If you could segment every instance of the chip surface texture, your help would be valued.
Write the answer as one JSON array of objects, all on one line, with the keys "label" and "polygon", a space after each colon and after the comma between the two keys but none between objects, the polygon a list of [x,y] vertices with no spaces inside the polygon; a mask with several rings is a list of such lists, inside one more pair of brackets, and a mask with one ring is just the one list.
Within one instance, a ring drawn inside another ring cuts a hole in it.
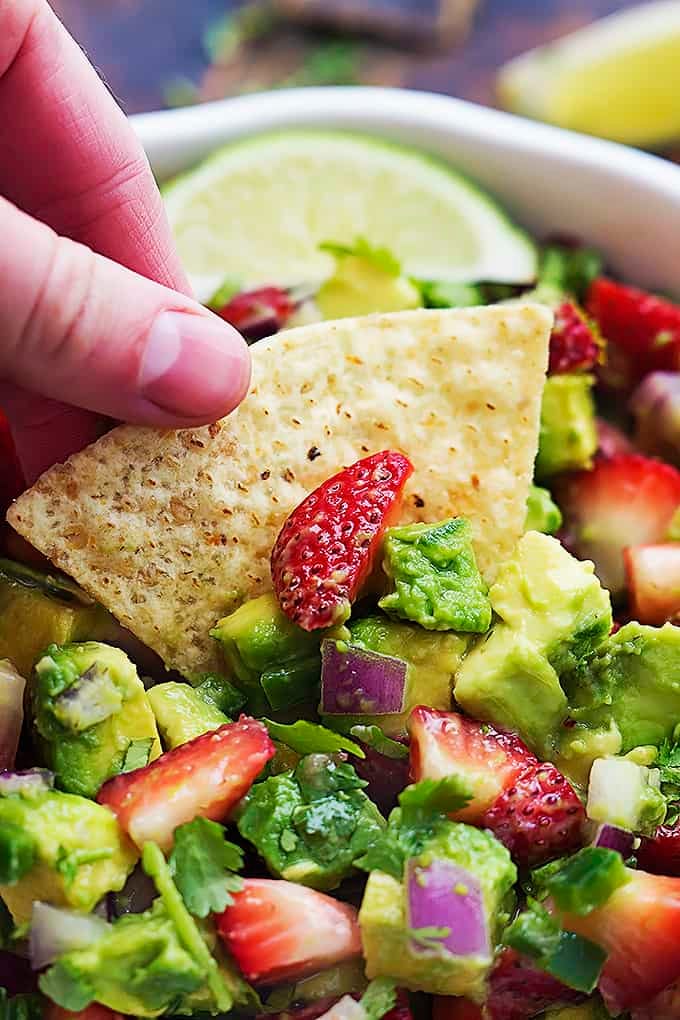
[{"label": "chip surface texture", "polygon": [[220,667],[217,646],[207,634],[216,621],[243,601],[270,589],[269,555],[287,514],[321,481],[359,458],[387,448],[404,452],[416,467],[403,502],[402,521],[436,521],[459,514],[470,518],[478,564],[488,582],[523,530],[527,496],[537,447],[539,415],[552,317],[548,309],[531,303],[470,309],[422,310],[316,324],[284,332],[253,346],[253,380],[247,400],[228,418],[208,427],[178,432],[122,426],[42,476],[11,508],[7,518],[15,529],[71,576],[169,664],[186,674]]}]

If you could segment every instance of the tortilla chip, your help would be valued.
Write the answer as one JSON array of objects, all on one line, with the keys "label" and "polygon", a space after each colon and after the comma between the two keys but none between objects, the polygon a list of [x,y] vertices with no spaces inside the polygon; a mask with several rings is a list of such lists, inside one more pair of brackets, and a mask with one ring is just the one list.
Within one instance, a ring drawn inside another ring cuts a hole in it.
[{"label": "tortilla chip", "polygon": [[488,582],[523,530],[534,457],[552,314],[543,306],[518,304],[459,310],[421,310],[311,325],[287,331],[253,346],[253,382],[248,398],[232,416],[208,427],[178,432],[122,426],[47,473],[8,512],[11,525],[87,590],[171,666],[186,674],[221,668],[216,645],[208,634],[215,621],[241,603],[270,589],[269,555],[284,519],[309,491],[341,468],[370,453],[390,448],[405,452],[415,465],[403,507],[403,521],[433,521],[460,514],[471,519],[479,566]]}]

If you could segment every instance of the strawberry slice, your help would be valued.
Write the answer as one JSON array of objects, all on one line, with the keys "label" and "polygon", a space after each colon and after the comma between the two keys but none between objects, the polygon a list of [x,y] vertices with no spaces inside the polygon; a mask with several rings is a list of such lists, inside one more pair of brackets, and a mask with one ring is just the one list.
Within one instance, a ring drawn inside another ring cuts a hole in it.
[{"label": "strawberry slice", "polygon": [[639,868],[646,872],[680,878],[680,819],[672,825],[663,825],[658,828],[652,837],[643,837],[636,853]]},{"label": "strawberry slice", "polygon": [[669,986],[660,993],[650,1002],[636,1009],[631,1012],[631,1020],[677,1020],[680,1016],[680,980]]},{"label": "strawberry slice", "polygon": [[680,371],[680,307],[664,299],[638,289],[620,284],[601,276],[592,283],[587,296],[586,309],[597,323],[610,348],[613,344],[629,364],[630,371],[620,371],[620,384],[626,388],[647,373],[656,370]]},{"label": "strawberry slice", "polygon": [[123,1015],[108,1008],[98,1003],[92,1003],[84,1009],[80,1011],[74,1012],[67,1010],[49,1001],[43,1012],[44,1020],[124,1020]]},{"label": "strawberry slice", "polygon": [[223,819],[246,793],[275,751],[265,725],[243,715],[238,722],[225,725],[166,752],[147,766],[115,777],[104,784],[98,794],[97,800],[115,812],[122,827],[141,850],[146,841],[155,841],[164,851],[171,847],[175,828],[199,816],[218,821]]},{"label": "strawberry slice", "polygon": [[675,543],[637,546],[625,549],[623,553],[626,582],[630,599],[630,616],[644,624],[661,625],[667,621],[675,621],[680,613],[680,545]]},{"label": "strawberry slice", "polygon": [[405,484],[414,468],[403,453],[384,451],[362,459],[324,482],[292,512],[280,532],[271,556],[271,569],[274,589],[282,609],[291,620],[307,631],[328,627],[344,620],[349,616],[351,606],[369,575],[385,529],[397,519]]},{"label": "strawberry slice", "polygon": [[486,1020],[484,1011],[481,1006],[466,998],[450,996],[434,996],[432,1003],[432,1020]]},{"label": "strawberry slice", "polygon": [[680,471],[660,461],[635,454],[621,454],[608,459],[597,459],[592,470],[578,472],[564,478],[555,485],[554,492],[565,519],[564,531],[570,550],[580,558],[593,560],[601,583],[615,593],[621,592],[625,585],[623,548],[663,542],[674,513],[680,504]]},{"label": "strawberry slice", "polygon": [[409,720],[411,768],[414,779],[439,778],[455,773],[466,779],[473,793],[473,801],[453,817],[489,829],[506,846],[517,863],[524,866],[533,866],[576,849],[583,843],[584,807],[570,784],[552,763],[541,763],[515,734],[502,732],[456,713],[444,713],[420,706],[413,711]]},{"label": "strawberry slice", "polygon": [[216,310],[216,314],[237,328],[250,343],[262,338],[273,334],[283,328],[298,306],[286,290],[271,285],[262,288],[238,293],[220,308]]},{"label": "strawberry slice", "polygon": [[593,368],[599,362],[602,343],[593,325],[579,307],[570,301],[565,301],[554,308],[554,323],[550,338],[548,374],[554,374],[585,371]]},{"label": "strawberry slice", "polygon": [[355,908],[310,888],[283,880],[245,879],[242,891],[235,894],[232,903],[217,919],[218,932],[247,980],[255,983],[268,984],[297,979],[361,955],[360,933]]},{"label": "strawberry slice", "polygon": [[564,927],[598,943],[608,954],[599,982],[599,989],[611,1014],[615,1015],[646,1003],[680,977],[680,879],[628,870],[629,881],[617,889],[602,906],[585,916],[563,915],[561,920]]}]

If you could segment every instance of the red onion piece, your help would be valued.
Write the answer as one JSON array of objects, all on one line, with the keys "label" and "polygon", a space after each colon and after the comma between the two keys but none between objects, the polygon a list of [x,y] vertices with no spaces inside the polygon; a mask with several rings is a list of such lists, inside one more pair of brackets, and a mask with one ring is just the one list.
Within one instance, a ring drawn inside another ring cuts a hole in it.
[{"label": "red onion piece", "polygon": [[8,796],[18,794],[24,796],[36,796],[54,787],[54,774],[46,769],[36,768],[23,771],[0,771],[0,796]]},{"label": "red onion piece", "polygon": [[96,942],[106,934],[110,927],[107,921],[95,915],[78,913],[72,910],[57,908],[37,900],[33,905],[29,945],[29,953],[31,965],[34,970],[40,970],[65,953],[76,949],[85,948]]},{"label": "red onion piece", "polygon": [[635,838],[633,833],[609,824],[605,823],[598,827],[592,841],[593,846],[614,850],[620,853],[624,858],[628,858],[632,854]]},{"label": "red onion piece", "polygon": [[0,663],[0,770],[13,768],[23,723],[23,700],[25,685],[25,680],[16,670],[8,659],[2,659]]},{"label": "red onion piece", "polygon": [[324,1012],[319,1020],[368,1020],[367,1014],[362,1005],[350,995],[345,995]]},{"label": "red onion piece", "polygon": [[[436,939],[439,944],[453,954],[463,956],[490,953],[489,933],[480,883],[469,871],[447,860],[436,860],[424,868],[411,859],[407,869],[407,886],[409,927],[413,930],[433,928],[448,929],[448,934]],[[419,943],[413,943],[417,952],[421,947]]]},{"label": "red onion piece", "polygon": [[403,660],[353,646],[339,644],[332,640],[326,640],[322,643],[321,714],[380,715],[398,713],[403,710],[407,664]]},{"label": "red onion piece", "polygon": [[636,442],[645,452],[659,455],[675,464],[680,463],[680,373],[659,371],[648,374],[634,392],[631,398],[630,407],[636,422]]}]

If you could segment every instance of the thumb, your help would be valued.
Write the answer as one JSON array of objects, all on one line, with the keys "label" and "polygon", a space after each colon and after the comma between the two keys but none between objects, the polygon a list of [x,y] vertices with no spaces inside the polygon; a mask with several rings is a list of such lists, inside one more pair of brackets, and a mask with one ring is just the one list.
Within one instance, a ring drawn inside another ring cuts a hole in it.
[{"label": "thumb", "polygon": [[190,427],[211,422],[233,410],[246,394],[250,375],[249,351],[241,336],[229,325],[187,297],[140,276],[70,240],[59,237],[50,229],[0,198],[0,378],[29,391],[128,422],[165,427]]}]

